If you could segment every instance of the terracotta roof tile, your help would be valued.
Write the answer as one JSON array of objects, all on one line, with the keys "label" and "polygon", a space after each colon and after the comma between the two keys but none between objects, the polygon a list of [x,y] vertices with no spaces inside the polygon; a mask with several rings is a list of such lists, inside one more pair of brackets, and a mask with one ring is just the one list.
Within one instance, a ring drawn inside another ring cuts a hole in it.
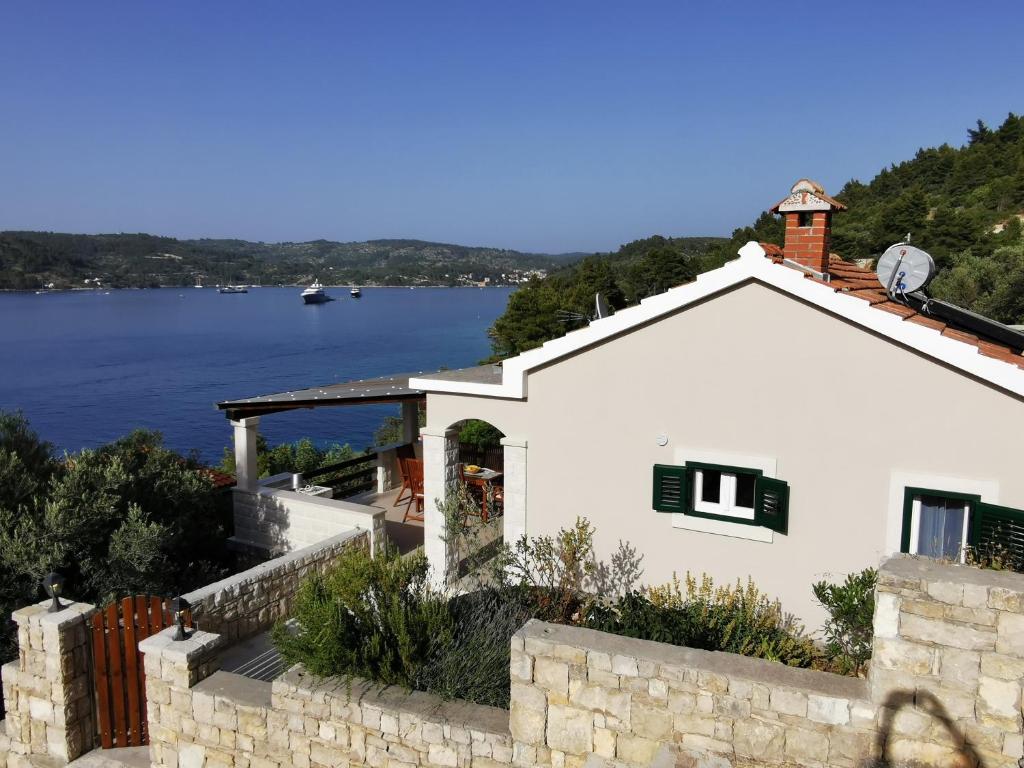
[{"label": "terracotta roof tile", "polygon": [[[1003,344],[988,341],[968,332],[920,312],[891,298],[880,284],[874,272],[858,265],[844,260],[837,254],[831,253],[829,261],[829,282],[808,275],[804,276],[814,282],[850,296],[865,300],[873,307],[903,318],[908,321],[940,332],[944,336],[975,347],[979,353],[1005,362],[1024,369],[1024,355]],[[782,264],[783,249],[775,244],[761,243],[767,257],[777,264]]]},{"label": "terracotta roof tile", "polygon": [[235,477],[214,468],[204,467],[200,471],[212,480],[215,489],[219,489],[228,487],[234,485],[236,481]]},{"label": "terracotta roof tile", "polygon": [[907,318],[909,322],[911,322],[942,332],[947,326],[947,324],[934,318],[918,313],[917,315]]},{"label": "terracotta roof tile", "polygon": [[954,328],[947,326],[942,333],[946,336],[973,345],[977,345],[979,339],[976,335]]}]

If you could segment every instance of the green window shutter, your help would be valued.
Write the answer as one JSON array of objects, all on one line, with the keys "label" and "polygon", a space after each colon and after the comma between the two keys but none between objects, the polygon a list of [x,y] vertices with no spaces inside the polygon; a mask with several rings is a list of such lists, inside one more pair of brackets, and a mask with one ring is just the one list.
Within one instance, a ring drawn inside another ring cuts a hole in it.
[{"label": "green window shutter", "polygon": [[982,556],[995,554],[1007,557],[1013,562],[1020,563],[1024,562],[1024,511],[980,502],[974,502],[971,509],[969,541],[976,553]]},{"label": "green window shutter", "polygon": [[660,512],[681,513],[686,511],[688,487],[688,475],[686,467],[680,466],[655,464],[653,472],[653,509]]},{"label": "green window shutter", "polygon": [[759,476],[756,481],[755,498],[755,523],[784,534],[788,532],[788,519],[789,485],[784,481],[774,478]]}]

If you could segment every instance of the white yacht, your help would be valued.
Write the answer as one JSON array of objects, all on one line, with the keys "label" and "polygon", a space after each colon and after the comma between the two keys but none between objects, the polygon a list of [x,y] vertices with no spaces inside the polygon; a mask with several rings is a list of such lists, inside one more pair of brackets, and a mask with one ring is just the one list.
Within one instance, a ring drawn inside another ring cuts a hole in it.
[{"label": "white yacht", "polygon": [[326,292],[319,280],[315,280],[313,284],[306,288],[301,295],[305,304],[317,304],[334,300]]}]

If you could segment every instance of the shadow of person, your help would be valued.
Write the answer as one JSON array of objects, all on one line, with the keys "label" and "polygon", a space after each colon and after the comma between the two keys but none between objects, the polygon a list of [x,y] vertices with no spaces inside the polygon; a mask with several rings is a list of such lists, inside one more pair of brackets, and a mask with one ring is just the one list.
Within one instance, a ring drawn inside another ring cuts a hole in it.
[{"label": "shadow of person", "polygon": [[[892,753],[892,733],[893,723],[900,710],[909,706],[923,712],[942,725],[950,737],[952,756],[951,768],[984,768],[985,764],[973,746],[967,743],[965,736],[938,697],[930,691],[922,690],[913,691],[903,690],[896,690],[889,693],[882,705],[882,713],[876,738],[874,754],[879,757],[868,757],[863,761],[862,766],[882,765],[892,765],[913,762],[902,758],[898,759]],[[930,737],[924,737],[922,740],[935,743]]]}]

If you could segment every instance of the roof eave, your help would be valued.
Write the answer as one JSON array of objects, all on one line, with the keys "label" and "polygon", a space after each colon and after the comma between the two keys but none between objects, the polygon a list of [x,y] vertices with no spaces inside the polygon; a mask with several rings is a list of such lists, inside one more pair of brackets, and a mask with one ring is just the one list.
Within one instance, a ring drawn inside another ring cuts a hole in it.
[{"label": "roof eave", "polygon": [[935,329],[906,321],[898,315],[877,310],[864,300],[835,290],[821,282],[807,279],[804,273],[775,265],[760,244],[751,240],[738,251],[740,257],[715,270],[701,274],[692,282],[645,299],[639,304],[592,323],[587,327],[546,343],[540,347],[503,362],[503,380],[501,385],[476,385],[419,378],[410,380],[410,385],[432,392],[521,399],[526,397],[528,373],[540,367],[667,315],[714,294],[753,280],[782,291],[949,365],[1020,397],[1024,397],[1024,369],[981,354],[978,348],[947,337]]}]

